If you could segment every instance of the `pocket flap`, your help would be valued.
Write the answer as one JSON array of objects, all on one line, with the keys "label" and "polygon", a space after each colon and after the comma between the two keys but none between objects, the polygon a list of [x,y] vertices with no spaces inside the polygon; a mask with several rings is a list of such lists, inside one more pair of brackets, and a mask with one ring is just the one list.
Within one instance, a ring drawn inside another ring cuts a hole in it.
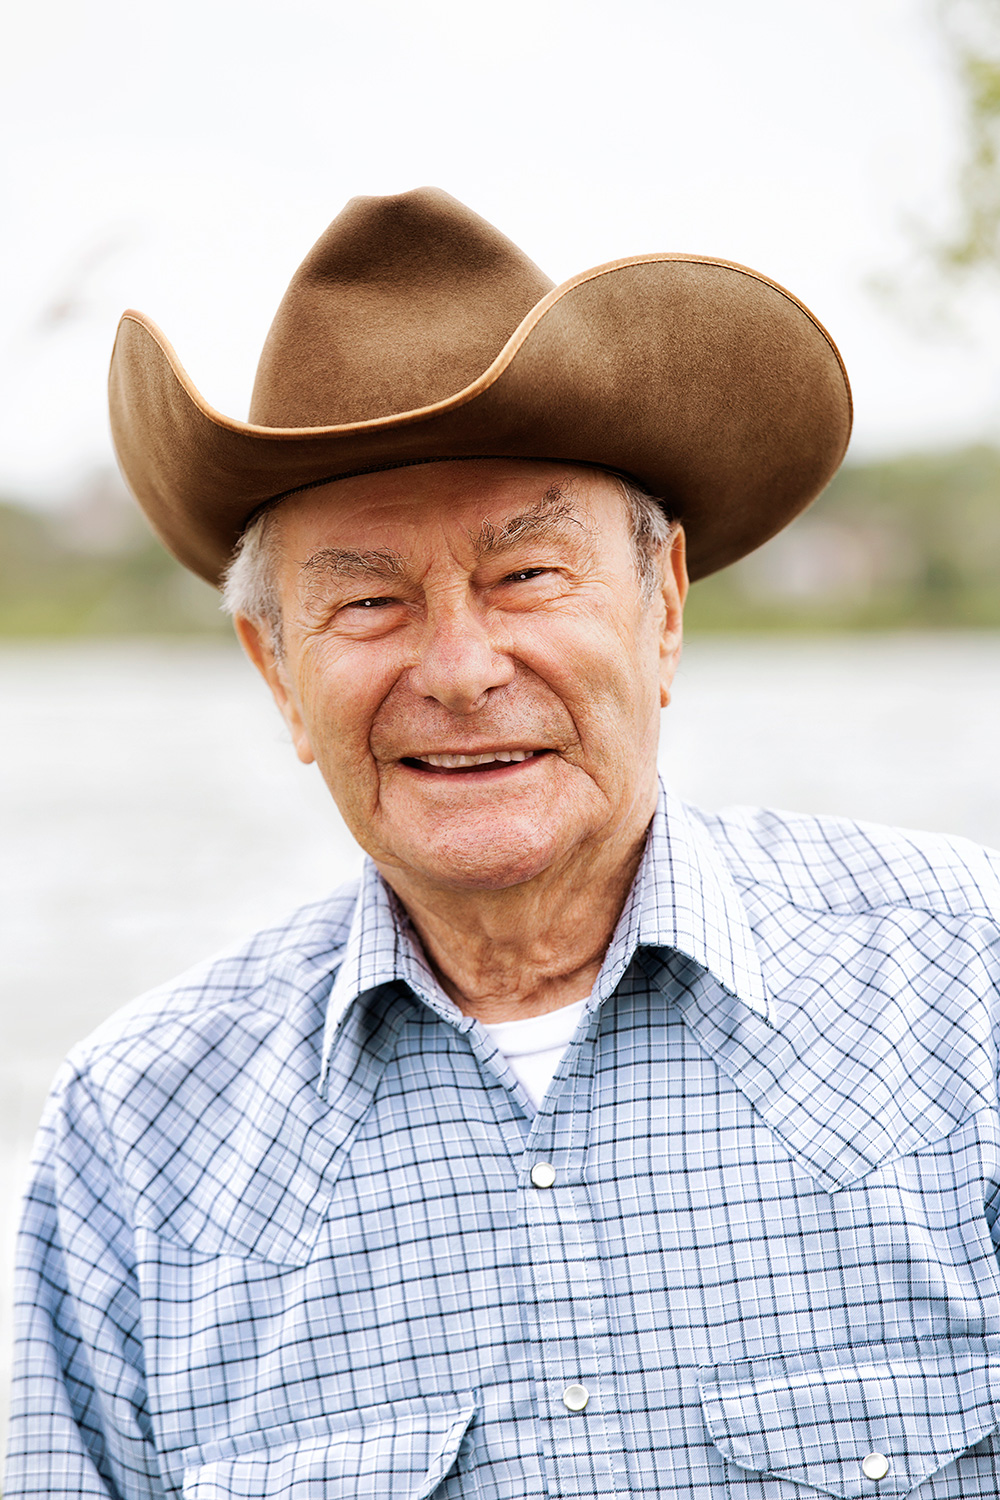
[{"label": "pocket flap", "polygon": [[315,1422],[234,1437],[186,1454],[182,1494],[185,1500],[309,1500],[320,1495],[329,1500],[426,1500],[452,1470],[464,1435],[477,1409],[474,1393],[459,1393],[355,1410]]},{"label": "pocket flap", "polygon": [[[702,1372],[700,1383],[704,1415],[714,1443],[724,1457],[746,1469],[783,1478],[836,1497],[902,1496],[1000,1426],[1000,1352],[930,1339],[918,1346],[849,1351],[836,1351],[715,1366]],[[882,1476],[879,1454],[889,1463]]]}]

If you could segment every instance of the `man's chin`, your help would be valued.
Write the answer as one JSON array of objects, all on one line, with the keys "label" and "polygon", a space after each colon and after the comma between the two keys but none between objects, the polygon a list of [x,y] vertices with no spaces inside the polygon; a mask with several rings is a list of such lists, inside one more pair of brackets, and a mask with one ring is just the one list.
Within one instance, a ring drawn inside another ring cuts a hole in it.
[{"label": "man's chin", "polygon": [[552,818],[504,817],[499,810],[491,816],[457,816],[442,818],[423,826],[410,826],[398,841],[392,840],[392,853],[375,858],[388,876],[392,871],[412,880],[457,890],[484,891],[509,889],[535,879],[558,860],[567,844],[573,842],[569,830],[561,830]]}]

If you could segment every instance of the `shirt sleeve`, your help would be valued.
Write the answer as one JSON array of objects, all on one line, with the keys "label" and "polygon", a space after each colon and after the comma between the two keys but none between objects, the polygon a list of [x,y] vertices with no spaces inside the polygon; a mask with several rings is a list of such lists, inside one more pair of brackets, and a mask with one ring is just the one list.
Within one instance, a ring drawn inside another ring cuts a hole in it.
[{"label": "shirt sleeve", "polygon": [[84,1080],[68,1067],[55,1086],[40,1128],[26,1200],[17,1253],[14,1380],[4,1499],[100,1497],[104,1500],[156,1500],[176,1492],[162,1484],[149,1414],[144,1371],[139,1295],[132,1232],[122,1205],[123,1193],[107,1131]]}]

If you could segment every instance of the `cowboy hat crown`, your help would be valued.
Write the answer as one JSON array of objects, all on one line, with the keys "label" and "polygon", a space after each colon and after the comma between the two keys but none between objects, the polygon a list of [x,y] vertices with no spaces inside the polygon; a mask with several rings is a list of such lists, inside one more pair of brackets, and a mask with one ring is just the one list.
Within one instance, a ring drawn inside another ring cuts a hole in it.
[{"label": "cowboy hat crown", "polygon": [[482,373],[530,311],[554,285],[508,238],[438,189],[388,198],[354,198],[331,224],[295,273],[264,344],[250,408],[250,422],[269,427],[314,427],[356,422],[423,407],[463,389]]}]

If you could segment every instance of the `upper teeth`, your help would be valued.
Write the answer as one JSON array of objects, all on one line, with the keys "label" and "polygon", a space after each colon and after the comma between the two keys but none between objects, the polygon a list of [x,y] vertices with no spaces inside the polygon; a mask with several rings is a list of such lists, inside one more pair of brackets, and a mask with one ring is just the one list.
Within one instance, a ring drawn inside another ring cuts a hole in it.
[{"label": "upper teeth", "polygon": [[419,758],[425,763],[436,767],[451,768],[470,767],[498,761],[503,762],[521,762],[531,757],[536,752],[524,750],[500,750],[476,755],[450,753],[421,755]]}]

